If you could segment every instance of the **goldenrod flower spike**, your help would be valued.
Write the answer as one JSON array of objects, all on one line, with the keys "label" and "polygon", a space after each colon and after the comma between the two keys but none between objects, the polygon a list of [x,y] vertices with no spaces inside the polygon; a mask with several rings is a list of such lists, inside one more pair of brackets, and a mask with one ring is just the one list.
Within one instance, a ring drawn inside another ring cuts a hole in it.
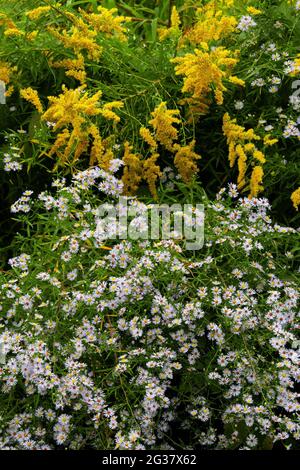
[{"label": "goldenrod flower spike", "polygon": [[159,158],[159,154],[157,153],[153,153],[148,159],[143,162],[143,179],[148,183],[149,189],[152,195],[152,196],[156,201],[157,197],[156,182],[159,177],[161,177],[161,172],[160,168],[156,163],[157,159]]},{"label": "goldenrod flower spike", "polygon": [[171,60],[176,64],[175,71],[176,75],[183,75],[183,85],[182,92],[189,95],[183,101],[191,106],[191,111],[203,112],[207,112],[209,101],[209,95],[213,90],[217,104],[223,104],[223,92],[227,90],[223,83],[223,79],[229,79],[236,84],[243,85],[243,81],[231,75],[232,68],[238,63],[237,54],[237,50],[234,53],[222,47],[217,47],[211,50],[207,50],[207,44],[205,43],[202,49],[195,49],[193,53],[189,53]]},{"label": "goldenrod flower spike", "polygon": [[121,16],[116,16],[117,8],[107,9],[103,7],[99,6],[97,9],[99,13],[88,13],[79,7],[80,13],[87,23],[92,26],[94,30],[98,33],[102,33],[106,36],[111,37],[115,37],[121,41],[127,41],[126,33],[126,29],[122,24],[131,20],[132,19],[127,17]]},{"label": "goldenrod flower spike", "polygon": [[255,166],[252,172],[251,178],[250,181],[250,198],[255,197],[261,192],[265,189],[262,185],[263,178],[264,174],[263,169],[261,166]]},{"label": "goldenrod flower spike", "polygon": [[161,102],[155,109],[151,114],[154,117],[148,122],[153,128],[155,132],[155,136],[156,140],[162,144],[166,149],[172,151],[173,149],[173,142],[177,139],[178,135],[178,131],[172,124],[178,124],[181,122],[179,118],[175,117],[175,116],[180,114],[179,110],[168,110],[166,106],[166,102]]},{"label": "goldenrod flower spike", "polygon": [[43,107],[38,95],[38,92],[30,87],[22,89],[21,88],[20,94],[22,98],[29,102],[36,108],[39,113],[43,113]]},{"label": "goldenrod flower spike", "polygon": [[[57,153],[59,160],[58,164],[64,164],[70,159],[70,155],[73,155],[72,160],[74,164],[87,149],[92,136],[92,143],[90,155],[90,165],[97,164],[107,170],[113,157],[111,149],[107,148],[105,141],[103,141],[98,128],[91,120],[92,117],[101,115],[106,119],[116,122],[120,119],[113,110],[115,108],[119,109],[123,106],[123,102],[115,101],[101,105],[99,101],[102,95],[101,89],[90,97],[86,90],[86,86],[82,86],[75,89],[69,89],[63,84],[62,93],[58,97],[52,96],[48,97],[49,102],[49,106],[47,110],[42,116],[43,120],[53,123],[53,132],[64,128],[68,129],[59,134],[49,154],[50,155]],[[63,154],[59,150],[64,146]]]},{"label": "goldenrod flower spike", "polygon": [[200,45],[202,43],[208,43],[212,41],[217,41],[224,37],[225,37],[234,32],[238,23],[235,17],[224,15],[222,11],[218,9],[218,6],[215,1],[208,2],[204,7],[198,8],[196,12],[197,20],[194,26],[187,31],[183,38],[183,42],[187,41],[196,46]]},{"label": "goldenrod flower spike", "polygon": [[223,120],[223,132],[227,139],[227,143],[229,147],[229,161],[231,169],[237,160],[239,173],[238,176],[238,188],[243,189],[246,185],[247,159],[247,154],[251,154],[253,158],[261,164],[256,166],[253,170],[250,183],[251,197],[256,195],[263,190],[263,186],[261,185],[263,176],[263,171],[262,166],[266,161],[264,153],[257,149],[252,141],[258,141],[262,139],[259,136],[255,134],[254,130],[250,129],[246,131],[244,127],[238,125],[235,119],[231,119],[228,113],[225,113]]},{"label": "goldenrod flower spike", "polygon": [[122,181],[124,185],[124,194],[131,195],[135,194],[138,188],[142,178],[143,165],[139,155],[132,153],[132,146],[130,146],[128,142],[125,142],[124,147],[124,153],[123,157],[124,167]]},{"label": "goldenrod flower spike", "polygon": [[189,183],[194,175],[197,173],[198,169],[196,162],[198,160],[202,157],[194,152],[195,141],[194,140],[189,144],[182,147],[176,143],[174,146],[174,150],[176,153],[174,159],[174,163],[180,175],[185,183]]},{"label": "goldenrod flower spike", "polygon": [[157,143],[150,131],[150,130],[145,127],[141,127],[139,133],[140,131],[140,135],[143,139],[150,147],[152,152],[155,152],[157,148]]},{"label": "goldenrod flower spike", "polygon": [[55,28],[49,27],[48,30],[53,36],[63,43],[64,47],[72,49],[76,55],[80,54],[82,51],[86,51],[88,58],[92,60],[98,61],[101,55],[102,51],[102,47],[97,44],[96,40],[97,32],[89,28],[89,25],[87,25],[81,20],[77,20],[75,25],[73,25],[69,31],[64,30],[61,32],[57,31]]},{"label": "goldenrod flower spike", "polygon": [[298,208],[300,204],[300,186],[298,189],[293,192],[291,196],[291,200],[295,209],[298,211]]},{"label": "goldenrod flower spike", "polygon": [[83,87],[79,87],[75,89],[68,90],[64,84],[62,88],[63,92],[58,97],[50,96],[48,98],[50,105],[47,111],[43,115],[43,120],[55,123],[54,130],[59,129],[67,125],[72,124],[75,128],[77,123],[81,123],[86,119],[82,116],[95,116],[100,114],[101,110],[99,105],[99,101],[102,95],[100,90],[92,96],[89,96]]},{"label": "goldenrod flower spike", "polygon": [[38,19],[43,15],[51,10],[51,6],[41,6],[26,12],[25,14],[30,20],[34,21]]},{"label": "goldenrod flower spike", "polygon": [[179,14],[175,6],[172,7],[171,20],[171,24],[169,28],[163,27],[165,28],[161,28],[158,30],[159,38],[161,41],[166,39],[167,38],[173,36],[177,37],[176,36],[180,34],[180,26],[181,22]]},{"label": "goldenrod flower spike", "polygon": [[16,66],[12,67],[9,63],[2,61],[0,61],[0,80],[6,84],[8,84],[9,83],[11,79],[11,75],[16,71],[17,71],[17,67]]}]

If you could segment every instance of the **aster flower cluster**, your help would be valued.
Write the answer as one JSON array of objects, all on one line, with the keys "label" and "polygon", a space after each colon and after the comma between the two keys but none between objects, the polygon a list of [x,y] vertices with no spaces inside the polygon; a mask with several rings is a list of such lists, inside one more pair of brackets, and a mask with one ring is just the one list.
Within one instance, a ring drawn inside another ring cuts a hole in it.
[{"label": "aster flower cluster", "polygon": [[[300,437],[298,381],[300,377],[297,329],[299,314],[299,282],[297,278],[297,264],[291,252],[300,235],[296,230],[273,224],[268,214],[270,206],[266,199],[239,198],[235,184],[221,191],[214,202],[207,202],[205,247],[193,256],[186,256],[183,240],[115,240],[112,228],[103,240],[95,230],[100,197],[117,198],[121,190],[112,174],[95,167],[75,175],[68,186],[64,180],[55,181],[52,194],[42,193],[30,202],[32,209],[26,215],[31,224],[40,213],[40,226],[35,236],[21,245],[27,251],[9,260],[10,270],[1,274],[1,319],[0,342],[5,359],[0,369],[2,418],[0,422],[0,449],[104,448],[133,449],[174,449],[174,443],[185,439],[188,446],[200,445],[204,448],[265,448],[265,442],[283,441],[287,445]],[[136,210],[135,223],[146,213],[147,205],[130,198]],[[286,254],[280,255],[280,247],[284,247]]]},{"label": "aster flower cluster", "polygon": [[247,31],[251,28],[255,27],[257,24],[250,15],[244,15],[246,16],[242,16],[237,26],[238,29],[242,31]]}]

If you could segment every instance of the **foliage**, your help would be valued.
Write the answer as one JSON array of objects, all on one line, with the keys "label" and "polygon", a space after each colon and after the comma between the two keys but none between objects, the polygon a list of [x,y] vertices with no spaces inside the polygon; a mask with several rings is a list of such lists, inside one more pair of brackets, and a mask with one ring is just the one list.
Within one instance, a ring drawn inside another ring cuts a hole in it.
[{"label": "foliage", "polygon": [[[227,151],[221,121],[227,114],[245,129],[253,128],[262,142],[261,149],[251,148],[253,157],[249,160],[249,150],[239,158],[239,186],[242,191],[256,195],[264,189],[273,202],[280,220],[283,205],[289,204],[288,213],[295,215],[290,199],[298,177],[296,141],[300,139],[297,126],[298,96],[292,89],[298,69],[295,60],[298,43],[299,16],[295,2],[283,2],[278,6],[269,1],[260,2],[260,9],[252,2],[226,1],[217,2],[138,2],[102,2],[100,7],[94,2],[24,2],[18,11],[12,1],[3,10],[1,22],[4,41],[1,51],[2,68],[1,76],[7,87],[7,106],[21,94],[14,114],[18,116],[14,126],[30,129],[30,133],[24,136],[24,146],[28,150],[21,156],[25,164],[30,160],[30,167],[45,158],[55,158],[54,168],[62,166],[72,169],[97,162],[104,167],[111,155],[121,156],[127,141],[143,161],[147,156],[139,130],[146,125],[152,112],[163,102],[177,114],[182,148],[190,144],[189,138],[196,138],[195,142],[203,158],[199,165],[204,182],[209,179],[208,191],[216,191],[224,181],[224,171],[228,174]],[[50,96],[61,96],[62,85],[78,94],[83,89],[97,97],[102,95],[107,113],[96,119],[92,127],[83,118],[81,128],[74,131],[68,128],[54,136],[56,128],[48,119],[50,111],[41,112],[51,106]],[[156,151],[159,168],[166,160],[169,166],[174,158],[168,147]],[[116,103],[122,102],[118,120],[114,116],[112,122],[120,121],[120,127],[112,126],[108,111]],[[262,184],[252,185],[258,170],[255,165],[259,154]],[[37,108],[40,117],[25,104],[24,99]],[[273,38],[266,36],[266,31],[272,31]],[[234,65],[237,75],[231,75]],[[151,36],[147,25],[151,22]],[[193,174],[197,170],[192,161]],[[224,170],[219,174],[220,163]],[[102,147],[95,152],[95,145]],[[209,140],[209,149],[204,141]],[[230,178],[235,178],[233,169]],[[152,195],[156,191],[152,184]],[[116,16],[118,8],[121,16]]]}]

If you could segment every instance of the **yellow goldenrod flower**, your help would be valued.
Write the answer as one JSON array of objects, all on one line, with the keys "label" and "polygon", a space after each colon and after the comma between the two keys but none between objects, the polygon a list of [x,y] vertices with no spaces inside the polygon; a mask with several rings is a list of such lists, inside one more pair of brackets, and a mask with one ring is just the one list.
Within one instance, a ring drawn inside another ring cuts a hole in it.
[{"label": "yellow goldenrod flower", "polygon": [[30,87],[23,89],[20,92],[21,97],[25,99],[25,100],[29,102],[36,108],[39,113],[42,113],[43,111],[43,107],[39,98],[38,93],[38,92]]},{"label": "yellow goldenrod flower", "polygon": [[90,158],[90,162],[89,162],[91,166],[97,164],[103,167],[101,164],[102,162],[101,161],[103,157],[105,150],[101,136],[99,130],[95,124],[91,124],[89,127],[88,132],[93,138],[93,144],[91,149]]},{"label": "yellow goldenrod flower", "polygon": [[139,186],[141,179],[142,181],[143,164],[141,160],[139,155],[132,153],[132,146],[130,146],[128,142],[125,142],[124,147],[124,156],[123,154],[124,169],[122,179],[124,186],[124,195],[131,195],[135,194]]},{"label": "yellow goldenrod flower", "polygon": [[264,174],[263,169],[261,166],[255,166],[252,172],[251,178],[250,181],[250,198],[255,197],[261,192],[264,190],[262,183]]},{"label": "yellow goldenrod flower", "polygon": [[247,7],[247,12],[251,15],[259,15],[263,13],[262,11],[252,6],[248,6],[250,7]]},{"label": "yellow goldenrod flower", "polygon": [[298,211],[298,208],[300,204],[300,186],[298,189],[293,192],[291,196],[291,200],[295,209]]},{"label": "yellow goldenrod flower", "polygon": [[14,22],[5,14],[4,13],[0,13],[0,26],[4,25],[5,29],[4,32],[5,37],[18,36],[24,35],[24,32],[18,29],[18,28]]},{"label": "yellow goldenrod flower", "polygon": [[0,62],[0,80],[6,84],[8,84],[9,83],[11,79],[11,75],[17,70],[17,67],[15,66],[13,67],[9,64],[5,62],[1,61]]},{"label": "yellow goldenrod flower", "polygon": [[[253,158],[263,164],[266,162],[265,155],[259,150],[255,146],[252,141],[255,140],[260,140],[259,136],[255,134],[254,130],[250,129],[246,131],[244,127],[238,125],[235,119],[231,119],[228,113],[226,113],[223,118],[223,132],[227,139],[227,143],[229,147],[229,161],[231,169],[237,160],[239,173],[238,176],[238,188],[241,189],[246,186],[247,158],[247,154],[252,154]],[[261,181],[258,180],[258,174],[260,173],[263,178],[262,166],[256,166],[255,172],[252,176],[252,187],[257,189],[262,190],[262,186],[260,186]],[[259,186],[255,186],[257,181],[259,181]],[[256,168],[262,168],[260,170]],[[251,195],[253,192],[251,189]]]},{"label": "yellow goldenrod flower", "polygon": [[270,134],[266,134],[268,135],[265,135],[264,140],[264,145],[269,146],[271,146],[277,143],[278,141],[278,139],[276,138],[271,139],[270,136]]},{"label": "yellow goldenrod flower", "polygon": [[157,143],[151,133],[150,130],[144,127],[142,127],[139,132],[144,141],[148,144],[153,151],[156,151],[157,147]]},{"label": "yellow goldenrod flower", "polygon": [[10,85],[12,86],[9,86],[5,93],[6,98],[7,97],[10,97],[12,94],[14,90],[14,86]]},{"label": "yellow goldenrod flower", "polygon": [[63,93],[58,96],[59,97],[49,96],[48,98],[50,105],[47,111],[42,116],[45,121],[55,122],[54,131],[70,124],[73,124],[79,121],[83,122],[85,120],[85,116],[95,116],[100,114],[101,110],[99,105],[99,101],[102,95],[100,90],[92,96],[89,96],[88,93],[84,91],[84,87],[79,87],[75,89],[68,90],[64,84],[62,87]]},{"label": "yellow goldenrod flower", "polygon": [[151,114],[154,118],[149,121],[149,123],[153,128],[155,132],[155,136],[157,141],[161,143],[166,149],[172,151],[173,147],[173,141],[177,140],[178,134],[178,130],[172,125],[180,123],[180,119],[176,118],[175,116],[180,114],[179,110],[168,110],[166,106],[166,102],[161,102],[155,109]]},{"label": "yellow goldenrod flower", "polygon": [[300,72],[300,53],[295,59],[293,63],[292,70],[290,73],[291,76],[294,76],[299,74]]},{"label": "yellow goldenrod flower", "polygon": [[37,31],[33,31],[31,32],[26,34],[26,39],[30,41],[32,41],[37,37],[38,33]]},{"label": "yellow goldenrod flower", "polygon": [[21,36],[25,33],[17,28],[9,28],[4,31],[4,36],[9,37],[17,36]]},{"label": "yellow goldenrod flower", "polygon": [[188,183],[197,172],[198,170],[197,166],[196,161],[201,158],[198,154],[194,152],[195,141],[194,140],[189,144],[182,147],[176,143],[174,146],[174,150],[176,153],[174,159],[174,163],[176,167],[184,182]]},{"label": "yellow goldenrod flower", "polygon": [[86,51],[89,59],[97,61],[99,59],[102,52],[102,47],[97,44],[96,40],[97,32],[89,29],[88,25],[81,21],[77,21],[77,26],[72,26],[69,32],[65,30],[60,33],[54,27],[49,27],[48,30],[53,36],[63,43],[64,46],[73,50],[77,56],[82,51]]},{"label": "yellow goldenrod flower", "polygon": [[75,59],[63,59],[59,61],[54,62],[50,62],[51,66],[55,68],[61,68],[59,67],[65,68],[68,70],[83,70],[85,66],[84,58],[82,54],[78,54]]},{"label": "yellow goldenrod flower", "polygon": [[112,110],[114,108],[119,109],[123,107],[124,105],[124,103],[120,101],[115,101],[111,102],[104,104],[100,111],[100,113],[105,119],[112,120],[116,123],[118,123],[120,121],[120,117]]},{"label": "yellow goldenrod flower", "polygon": [[180,25],[181,23],[179,14],[175,5],[172,7],[171,18],[171,24],[169,28],[160,28],[158,31],[160,41],[161,40],[163,40],[171,36],[175,36],[180,34]]},{"label": "yellow goldenrod flower", "polygon": [[[63,85],[61,94],[58,97],[48,96],[49,106],[46,112],[42,115],[42,119],[53,123],[53,132],[66,127],[67,130],[58,135],[53,147],[50,151],[49,155],[57,154],[60,160],[57,165],[70,162],[70,155],[73,155],[72,160],[73,165],[88,148],[91,135],[93,141],[90,156],[90,164],[92,165],[96,163],[107,170],[110,162],[113,157],[112,151],[106,147],[106,143],[102,139],[97,126],[91,122],[91,118],[95,116],[102,115],[104,118],[118,122],[119,118],[111,109],[122,107],[123,103],[116,101],[101,106],[99,101],[103,93],[100,90],[92,96],[89,96],[84,86],[69,90]],[[58,152],[64,145],[64,153]]]},{"label": "yellow goldenrod flower", "polygon": [[58,154],[60,149],[64,147],[68,140],[70,136],[70,133],[68,129],[64,129],[62,132],[57,135],[56,139],[49,152],[48,151],[48,156],[50,157],[53,155]]},{"label": "yellow goldenrod flower", "polygon": [[253,157],[261,163],[262,163],[262,164],[266,162],[266,159],[264,154],[260,151],[256,149],[253,152]]},{"label": "yellow goldenrod flower", "polygon": [[[223,130],[225,137],[226,135],[228,145],[231,146],[232,151],[235,149],[232,147],[241,142],[243,143],[247,140],[249,141],[256,140],[260,140],[260,136],[256,135],[253,129],[250,129],[246,131],[244,127],[240,126],[236,123],[236,119],[231,119],[228,113],[225,113],[223,120]],[[235,160],[232,154],[232,158],[230,162],[230,167],[233,167]],[[245,150],[249,151],[254,150],[256,146],[252,145]]]},{"label": "yellow goldenrod flower", "polygon": [[178,65],[175,67],[176,75],[184,75],[182,92],[191,95],[185,101],[191,105],[193,110],[199,110],[199,112],[206,112],[208,107],[208,95],[213,90],[217,104],[223,104],[223,93],[226,89],[222,82],[224,78],[231,76],[231,71],[238,60],[231,56],[232,52],[227,50],[222,47],[217,47],[209,52],[198,49],[195,49],[194,53],[189,53],[181,57],[179,57],[171,60]]},{"label": "yellow goldenrod flower", "polygon": [[85,71],[83,70],[73,70],[75,69],[66,71],[66,76],[72,77],[76,79],[80,82],[81,85],[85,84],[87,75]]},{"label": "yellow goldenrod flower", "polygon": [[237,85],[244,86],[245,86],[245,81],[235,76],[231,76],[228,78],[229,82],[230,82]]},{"label": "yellow goldenrod flower", "polygon": [[197,20],[194,26],[188,30],[183,39],[188,41],[192,44],[196,46],[204,42],[208,43],[211,41],[217,41],[222,38],[227,36],[235,31],[237,23],[236,17],[223,15],[223,12],[217,9],[218,6],[214,0],[209,2],[203,7],[198,8],[196,14]]},{"label": "yellow goldenrod flower", "polygon": [[239,171],[237,183],[238,185],[238,189],[242,189],[246,184],[245,175],[246,177],[247,163],[247,156],[243,148],[240,144],[238,144],[235,150],[238,157],[238,169]]},{"label": "yellow goldenrod flower", "polygon": [[118,12],[117,8],[107,9],[98,5],[97,9],[99,13],[88,13],[80,8],[79,10],[82,16],[94,29],[98,33],[103,33],[109,37],[113,36],[117,38],[122,41],[127,41],[126,33],[125,35],[126,29],[122,23],[126,22],[131,21],[131,17],[117,16],[114,15]]},{"label": "yellow goldenrod flower", "polygon": [[255,145],[252,143],[246,143],[248,144],[244,144],[244,149],[246,153],[253,153],[256,149]]},{"label": "yellow goldenrod flower", "polygon": [[176,6],[174,6],[172,7],[171,18],[171,27],[174,28],[179,29],[181,23],[180,16],[177,10]]},{"label": "yellow goldenrod flower", "polygon": [[85,65],[84,58],[82,54],[78,54],[76,58],[72,59],[63,59],[59,61],[54,62],[50,62],[52,67],[56,68],[60,68],[61,67],[67,69],[66,74],[67,76],[71,76],[78,80],[79,80],[82,85],[85,83],[86,79]]},{"label": "yellow goldenrod flower", "polygon": [[[51,10],[51,6],[41,6],[26,12],[25,15],[31,20],[36,20],[38,19],[43,15]],[[56,6],[58,5],[57,3]]]},{"label": "yellow goldenrod flower", "polygon": [[157,153],[153,153],[149,158],[144,161],[143,162],[143,179],[148,183],[149,189],[154,199],[157,199],[156,182],[156,181],[161,175],[160,167],[156,164],[157,159],[159,158],[159,154]]},{"label": "yellow goldenrod flower", "polygon": [[112,149],[113,148],[107,148],[107,143],[109,139],[104,139],[103,142],[105,149],[104,153],[100,161],[99,166],[109,173],[110,170],[111,162],[114,157],[114,153]]}]

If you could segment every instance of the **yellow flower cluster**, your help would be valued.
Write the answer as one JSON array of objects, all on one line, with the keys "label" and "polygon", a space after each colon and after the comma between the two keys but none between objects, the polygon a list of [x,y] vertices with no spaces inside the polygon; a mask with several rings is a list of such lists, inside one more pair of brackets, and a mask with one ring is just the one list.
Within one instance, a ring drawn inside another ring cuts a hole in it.
[{"label": "yellow flower cluster", "polygon": [[[17,71],[17,67],[12,67],[9,63],[0,61],[0,81],[1,81],[7,85],[10,83],[12,74]],[[14,90],[14,86],[9,86],[5,93],[7,97],[11,95]]]},{"label": "yellow flower cluster", "polygon": [[289,74],[292,76],[298,75],[300,72],[300,53],[295,59],[293,65],[293,69],[291,73]]},{"label": "yellow flower cluster", "polygon": [[86,82],[86,78],[85,63],[83,55],[80,52],[75,59],[63,59],[59,61],[51,62],[50,63],[51,66],[55,68],[62,68],[66,69],[66,75],[72,77],[73,77],[78,80],[82,86]]},{"label": "yellow flower cluster", "polygon": [[131,17],[117,16],[114,15],[118,12],[117,8],[107,9],[98,5],[97,9],[99,13],[88,13],[83,10],[79,8],[80,13],[87,23],[91,25],[97,33],[102,33],[109,37],[115,37],[121,41],[126,41],[127,37],[125,33],[126,29],[122,24],[131,20]]},{"label": "yellow flower cluster", "polygon": [[276,138],[271,138],[270,134],[266,134],[264,137],[264,145],[269,146],[271,146],[277,143],[278,141],[278,139]]},{"label": "yellow flower cluster", "polygon": [[194,152],[195,143],[194,139],[190,144],[181,147],[180,145],[176,144],[174,146],[175,155],[174,159],[174,163],[176,167],[184,182],[188,183],[196,173],[198,170],[196,162],[198,160],[201,158],[198,154]]},{"label": "yellow flower cluster", "polygon": [[[176,75],[184,75],[182,92],[186,93],[190,96],[182,101],[185,103],[189,103],[191,112],[203,113],[207,112],[210,101],[208,97],[209,93],[213,89],[214,94],[217,104],[223,104],[223,92],[227,90],[223,83],[223,79],[230,79],[235,82],[236,78],[231,76],[231,71],[238,61],[237,56],[239,51],[235,51],[234,56],[231,56],[232,52],[220,46],[210,50],[207,44],[202,44],[202,49],[195,49],[194,53],[188,53],[181,57],[177,57],[171,61],[178,65],[175,67]],[[245,83],[241,80],[238,80],[238,84],[242,85]]]},{"label": "yellow flower cluster", "polygon": [[120,121],[120,117],[112,110],[115,109],[119,109],[123,107],[124,106],[123,102],[119,101],[112,101],[114,102],[105,103],[102,108],[101,107],[100,113],[105,119],[115,121],[113,122],[118,123]]},{"label": "yellow flower cluster", "polygon": [[166,150],[172,151],[173,145],[173,141],[177,139],[178,135],[178,130],[174,126],[174,124],[178,124],[181,122],[179,118],[175,117],[180,114],[179,110],[168,110],[165,102],[161,102],[151,114],[154,118],[149,121],[149,123],[153,128],[155,133],[155,137],[158,142],[165,146]]},{"label": "yellow flower cluster", "polygon": [[85,60],[82,52],[86,51],[89,58],[97,61],[102,53],[102,47],[96,43],[97,34],[102,33],[108,36],[113,36],[124,42],[127,39],[124,33],[125,29],[121,24],[129,19],[122,16],[114,16],[117,10],[114,8],[110,10],[102,7],[98,7],[99,14],[92,13],[88,13],[81,9],[79,9],[82,19],[69,12],[66,14],[74,24],[69,32],[64,31],[61,33],[50,27],[50,32],[63,43],[66,48],[71,48],[75,53],[76,57],[72,59],[68,58],[57,61],[50,62],[51,66],[55,68],[65,68],[67,77],[72,77],[79,81],[81,85],[85,84],[87,75],[85,68]]},{"label": "yellow flower cluster", "polygon": [[[102,168],[106,170],[107,164],[108,163],[109,165],[109,162],[105,161],[104,155],[105,151],[105,149],[102,138],[99,131],[98,127],[94,124],[90,124],[88,128],[88,134],[92,136],[93,140],[93,142],[90,155],[90,165],[99,164]],[[85,149],[84,147],[83,152]],[[88,143],[88,138],[87,141]]]},{"label": "yellow flower cluster", "polygon": [[156,162],[159,157],[158,153],[153,152],[152,155],[145,160],[143,162],[143,179],[148,183],[149,189],[154,199],[157,199],[156,181],[162,174],[159,166]]},{"label": "yellow flower cluster", "polygon": [[259,162],[261,164],[254,167],[250,181],[250,197],[258,196],[256,195],[264,189],[261,184],[263,177],[263,170],[262,165],[266,162],[265,155],[254,145],[253,141],[261,140],[260,136],[256,135],[253,129],[245,130],[245,128],[237,124],[236,119],[231,119],[228,113],[226,113],[223,118],[223,132],[227,139],[227,143],[229,148],[229,159],[230,167],[232,168],[237,160],[239,173],[238,176],[238,188],[243,189],[246,185],[247,159],[247,155],[252,155],[253,159]]},{"label": "yellow flower cluster", "polygon": [[70,124],[79,127],[85,120],[85,116],[94,116],[100,114],[100,110],[99,101],[102,95],[102,91],[99,91],[91,97],[84,91],[84,87],[79,87],[75,89],[68,90],[66,86],[62,86],[63,93],[56,97],[54,96],[49,96],[48,98],[50,105],[48,109],[43,115],[43,119],[55,123],[54,130],[57,130]]},{"label": "yellow flower cluster", "polygon": [[248,6],[250,7],[247,7],[247,12],[251,15],[259,15],[263,13],[262,11],[252,6]]},{"label": "yellow flower cluster", "polygon": [[[57,31],[54,27],[49,27],[48,30],[56,39],[63,43],[64,47],[72,49],[77,56],[83,51],[86,51],[87,55],[89,59],[97,61],[100,57],[102,52],[102,47],[98,45],[96,41],[97,33],[96,31],[90,29],[88,25],[81,19],[76,18],[76,22],[72,26],[69,31],[64,30],[61,32]],[[69,14],[68,16],[74,17]]]},{"label": "yellow flower cluster", "polygon": [[291,198],[293,205],[297,211],[300,204],[300,187],[292,193]]},{"label": "yellow flower cluster", "polygon": [[154,198],[157,198],[156,186],[156,182],[161,174],[160,167],[156,164],[160,154],[157,152],[158,142],[174,155],[174,163],[183,180],[188,183],[198,170],[196,162],[201,157],[194,151],[195,141],[192,141],[190,144],[182,146],[177,143],[178,137],[178,131],[173,125],[181,123],[181,119],[178,118],[179,110],[168,110],[165,102],[161,102],[151,114],[153,118],[148,122],[154,128],[154,137],[148,128],[142,127],[140,130],[140,134],[143,139],[150,147],[151,156],[147,159],[143,161],[143,178],[147,181],[151,193]]},{"label": "yellow flower cluster", "polygon": [[12,67],[11,69],[10,65],[5,62],[1,61],[0,64],[0,80],[6,84],[8,84],[10,81],[10,76],[12,72]]},{"label": "yellow flower cluster", "polygon": [[157,143],[151,133],[150,130],[144,127],[140,128],[140,135],[143,139],[150,147],[152,151],[155,151],[157,148]]},{"label": "yellow flower cluster", "polygon": [[124,147],[124,156],[123,154],[124,169],[122,179],[124,186],[124,194],[127,195],[135,194],[137,190],[142,179],[143,169],[143,165],[140,156],[132,152],[132,148],[126,140]]},{"label": "yellow flower cluster", "polygon": [[29,102],[36,108],[39,113],[42,113],[43,111],[43,107],[41,102],[39,98],[38,92],[30,87],[22,89],[21,88],[20,94],[22,98]]},{"label": "yellow flower cluster", "polygon": [[33,21],[37,20],[43,15],[47,13],[53,8],[57,8],[61,7],[61,4],[60,3],[56,3],[51,6],[50,5],[46,6],[41,6],[34,9],[30,10],[25,13],[28,18]]},{"label": "yellow flower cluster", "polygon": [[4,13],[0,13],[0,26],[4,25],[5,30],[4,31],[4,36],[9,37],[16,36],[20,36],[24,35],[24,32],[19,29],[18,28],[14,22]]},{"label": "yellow flower cluster", "polygon": [[162,41],[170,37],[178,37],[181,32],[180,28],[181,22],[179,14],[175,6],[172,7],[170,26],[169,28],[163,27],[165,28],[159,28],[158,32],[159,36],[159,39]]},{"label": "yellow flower cluster", "polygon": [[[100,107],[99,101],[102,95],[101,90],[90,97],[83,87],[69,90],[63,85],[63,93],[56,97],[50,96],[48,99],[50,104],[47,110],[42,117],[43,120],[53,123],[53,130],[55,131],[63,129],[57,136],[55,141],[49,153],[50,156],[56,153],[59,157],[58,165],[64,164],[70,160],[70,156],[73,155],[71,163],[75,163],[83,153],[87,150],[89,142],[89,136],[92,136],[93,140],[90,157],[90,164],[97,163],[103,167],[107,168],[108,163],[113,156],[106,148],[96,125],[90,121],[91,117],[101,115],[106,119],[112,120],[115,122],[119,122],[119,117],[114,113],[113,108],[121,108],[124,103],[118,102],[107,103]],[[64,147],[64,153],[59,151]]]},{"label": "yellow flower cluster", "polygon": [[[6,85],[10,84],[12,74],[17,71],[17,67],[15,66],[13,67],[9,64],[5,62],[1,61],[0,62],[0,81],[1,81]],[[5,93],[6,97],[9,97],[13,92],[14,88],[11,84],[7,89]]]},{"label": "yellow flower cluster", "polygon": [[250,181],[250,195],[251,197],[255,197],[261,192],[265,189],[262,185],[263,178],[264,174],[262,166],[255,166],[253,169]]},{"label": "yellow flower cluster", "polygon": [[41,6],[34,9],[27,11],[25,14],[30,20],[34,21],[38,19],[43,15],[51,10],[51,6]]},{"label": "yellow flower cluster", "polygon": [[204,6],[199,8],[198,7],[196,14],[197,20],[194,26],[188,30],[183,39],[188,41],[194,45],[199,45],[203,42],[208,43],[211,41],[217,41],[222,38],[225,37],[234,32],[237,25],[236,17],[224,15],[216,1],[211,1]]},{"label": "yellow flower cluster", "polygon": [[[140,134],[144,141],[149,145],[150,149],[151,156],[142,162],[142,175],[143,179],[147,182],[150,191],[154,199],[157,199],[156,181],[161,175],[160,167],[156,163],[159,157],[159,153],[157,153],[157,149],[158,145],[155,139],[148,128],[142,127],[140,130]],[[170,125],[169,119],[168,121],[169,125]]]}]

